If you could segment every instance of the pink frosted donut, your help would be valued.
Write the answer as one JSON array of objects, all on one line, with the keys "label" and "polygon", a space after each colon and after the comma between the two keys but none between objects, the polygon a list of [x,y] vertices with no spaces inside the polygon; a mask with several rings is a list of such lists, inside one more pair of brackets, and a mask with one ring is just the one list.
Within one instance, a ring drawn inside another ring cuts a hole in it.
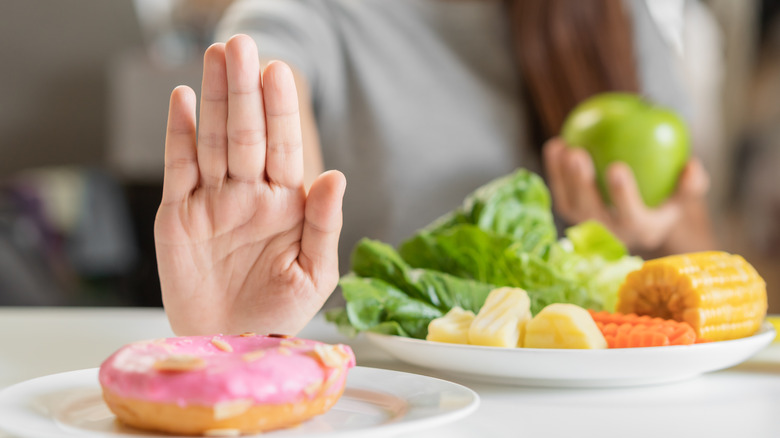
[{"label": "pink frosted donut", "polygon": [[124,346],[108,358],[100,367],[99,377],[104,399],[119,420],[134,427],[177,434],[227,436],[258,432],[292,426],[330,409],[343,393],[348,369],[356,364],[351,348],[343,344],[333,345],[280,335],[259,336],[247,333],[239,336],[202,336],[180,337],[137,342]]}]

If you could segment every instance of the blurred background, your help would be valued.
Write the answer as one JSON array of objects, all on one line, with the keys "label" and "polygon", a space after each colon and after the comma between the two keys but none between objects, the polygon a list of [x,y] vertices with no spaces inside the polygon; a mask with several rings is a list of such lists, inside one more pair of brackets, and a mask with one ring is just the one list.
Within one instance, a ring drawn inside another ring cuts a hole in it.
[{"label": "blurred background", "polygon": [[[0,277],[0,305],[110,305],[161,306],[155,260],[152,227],[162,185],[164,134],[169,92],[179,83],[200,89],[202,51],[212,42],[214,28],[230,0],[0,0],[0,10],[5,18],[0,26]],[[715,145],[702,157],[713,181],[710,203],[723,249],[744,255],[767,280],[770,296],[770,312],[780,313],[780,0],[700,0],[714,15],[723,55],[720,131],[709,134]],[[661,17],[669,0],[653,0]]]}]

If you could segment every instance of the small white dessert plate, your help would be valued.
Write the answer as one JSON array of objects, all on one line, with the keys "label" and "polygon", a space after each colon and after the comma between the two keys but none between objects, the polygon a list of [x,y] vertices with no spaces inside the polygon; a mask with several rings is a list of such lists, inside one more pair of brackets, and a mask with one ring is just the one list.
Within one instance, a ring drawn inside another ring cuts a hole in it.
[{"label": "small white dessert plate", "polygon": [[[359,366],[350,370],[343,396],[331,410],[292,429],[263,433],[263,437],[291,437],[308,436],[320,438],[371,437],[385,437],[430,428],[459,419],[475,411],[479,404],[479,398],[475,392],[463,386],[443,380],[407,373]],[[42,377],[19,383],[0,391],[0,429],[19,436],[33,436],[39,438],[56,438],[82,436],[107,438],[134,436],[161,437],[170,438],[170,435],[159,435],[128,427],[119,423],[103,401],[96,369],[87,369]]]}]

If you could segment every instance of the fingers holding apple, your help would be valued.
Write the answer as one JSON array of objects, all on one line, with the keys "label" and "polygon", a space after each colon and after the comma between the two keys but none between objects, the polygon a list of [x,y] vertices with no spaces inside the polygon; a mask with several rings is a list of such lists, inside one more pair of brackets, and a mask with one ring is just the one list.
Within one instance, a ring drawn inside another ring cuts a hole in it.
[{"label": "fingers holding apple", "polygon": [[680,176],[677,188],[664,202],[653,208],[647,206],[643,199],[636,179],[630,166],[622,162],[611,163],[606,169],[604,178],[606,191],[610,204],[605,203],[596,182],[596,170],[590,156],[582,149],[568,147],[561,138],[557,137],[546,142],[543,151],[545,168],[556,212],[569,223],[577,223],[591,219],[598,220],[604,224],[633,250],[639,252],[654,251],[668,239],[672,230],[679,222],[684,210],[689,203],[702,201],[708,187],[708,178],[701,163],[695,159],[687,162]]},{"label": "fingers holding apple", "polygon": [[625,162],[632,170],[640,194],[645,204],[650,207],[659,206],[674,193],[681,174],[690,156],[690,142],[686,124],[674,111],[652,104],[636,95],[628,93],[603,93],[587,99],[573,109],[565,121],[561,133],[563,139],[569,146],[586,150],[593,161],[598,185],[605,200],[610,203],[610,193],[607,187],[606,174],[611,162]]}]

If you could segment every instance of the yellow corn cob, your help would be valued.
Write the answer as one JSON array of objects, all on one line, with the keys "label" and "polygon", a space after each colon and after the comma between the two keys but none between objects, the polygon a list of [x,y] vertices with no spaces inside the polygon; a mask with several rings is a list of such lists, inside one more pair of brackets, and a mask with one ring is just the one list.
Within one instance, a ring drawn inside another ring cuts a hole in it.
[{"label": "yellow corn cob", "polygon": [[431,321],[428,326],[428,332],[426,339],[431,341],[460,344],[468,344],[468,334],[471,324],[475,317],[474,313],[463,309],[459,307],[454,307],[445,315]]},{"label": "yellow corn cob", "polygon": [[712,341],[735,339],[752,335],[758,330],[767,310],[767,296],[765,282],[751,265],[740,256],[721,252],[713,251],[676,255],[646,261],[640,270],[630,273],[619,290],[617,311],[623,313],[633,313],[687,322],[694,328],[698,337]]},{"label": "yellow corn cob", "polygon": [[525,323],[531,318],[530,307],[530,300],[525,290],[518,288],[506,287],[492,290],[472,323],[468,334],[469,344],[502,347],[522,347]]},{"label": "yellow corn cob", "polygon": [[566,303],[554,303],[543,308],[526,326],[524,346],[528,348],[594,349],[602,349],[607,348],[607,341],[588,311],[581,307]]}]

